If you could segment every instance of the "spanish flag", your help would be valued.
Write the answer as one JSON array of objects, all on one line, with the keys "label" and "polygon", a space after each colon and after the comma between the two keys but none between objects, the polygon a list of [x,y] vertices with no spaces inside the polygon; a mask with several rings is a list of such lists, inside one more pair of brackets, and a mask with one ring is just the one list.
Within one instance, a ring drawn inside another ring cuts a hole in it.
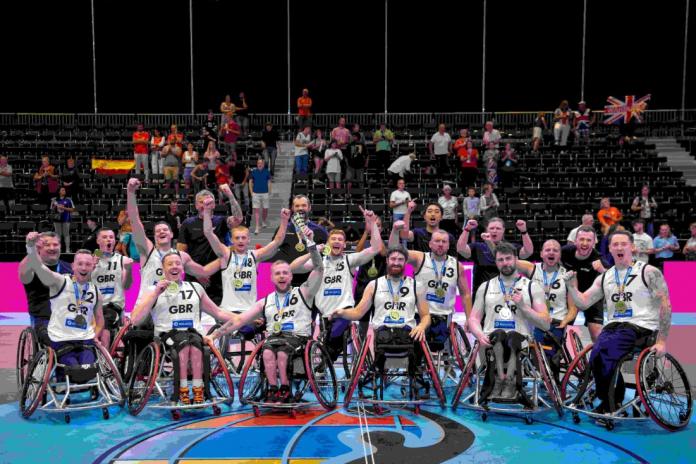
[{"label": "spanish flag", "polygon": [[98,174],[109,175],[126,174],[135,168],[135,160],[118,160],[96,159],[92,159],[92,170],[95,170]]}]

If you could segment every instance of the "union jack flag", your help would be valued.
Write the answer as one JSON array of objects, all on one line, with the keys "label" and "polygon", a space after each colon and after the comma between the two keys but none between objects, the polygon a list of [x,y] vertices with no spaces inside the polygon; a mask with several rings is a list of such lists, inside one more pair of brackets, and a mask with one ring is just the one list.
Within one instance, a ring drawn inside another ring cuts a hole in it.
[{"label": "union jack flag", "polygon": [[621,122],[628,123],[632,118],[636,118],[638,122],[642,122],[642,119],[640,115],[646,108],[646,102],[652,97],[649,94],[637,99],[633,95],[625,97],[625,101],[623,101],[611,96],[607,98],[608,105],[605,106],[604,113],[608,115],[608,118],[603,122],[606,124],[617,124]]}]

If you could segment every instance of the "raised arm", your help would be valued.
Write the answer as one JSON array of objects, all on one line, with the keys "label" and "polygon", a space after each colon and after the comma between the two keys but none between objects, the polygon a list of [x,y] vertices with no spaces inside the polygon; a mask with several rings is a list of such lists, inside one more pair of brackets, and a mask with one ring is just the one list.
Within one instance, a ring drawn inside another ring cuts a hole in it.
[{"label": "raised arm", "polygon": [[220,192],[228,199],[230,205],[231,215],[233,223],[235,227],[243,222],[243,213],[241,208],[237,200],[234,196],[228,184],[221,184],[219,187]]},{"label": "raised arm", "polygon": [[124,289],[128,290],[132,286],[133,280],[132,266],[134,261],[128,257],[123,257],[123,267],[121,275],[122,279],[122,285]]},{"label": "raised arm", "polygon": [[361,206],[360,208],[365,218],[365,230],[370,229],[371,237],[370,247],[352,255],[350,259],[351,267],[365,264],[371,260],[379,253],[380,253],[383,247],[383,243],[377,222],[377,218],[373,212],[369,210],[364,210]]},{"label": "raised arm", "polygon": [[313,298],[318,291],[322,283],[324,270],[322,258],[315,244],[309,247],[309,253],[313,267],[313,269],[305,283],[300,287],[300,291],[307,302],[308,301]]},{"label": "raised arm", "polygon": [[646,278],[648,286],[654,298],[659,301],[659,321],[657,342],[650,348],[659,356],[663,356],[666,352],[666,342],[671,326],[672,308],[668,288],[664,276],[660,270],[652,266],[646,266]]},{"label": "raised arm", "polygon": [[[184,251],[180,251],[180,253],[185,272],[192,275],[197,278],[204,278],[208,276],[208,275],[204,267],[200,264],[194,261],[188,253]],[[218,260],[214,260],[213,263],[220,261]]]},{"label": "raised arm", "polygon": [[269,244],[254,252],[256,256],[257,261],[263,261],[273,256],[284,241],[287,229],[288,222],[292,213],[289,209],[283,208],[280,213],[279,227],[273,239]]},{"label": "raised arm", "polygon": [[570,272],[563,278],[566,279],[567,289],[576,305],[578,309],[580,309],[584,311],[603,298],[604,294],[602,286],[602,277],[601,275],[596,278],[591,287],[584,292],[580,292],[577,287],[577,280],[575,272]]},{"label": "raised arm", "polygon": [[212,216],[215,205],[215,200],[211,197],[207,197],[205,203],[203,213],[203,232],[211,247],[215,254],[224,262],[228,261],[230,252],[229,248],[222,243],[214,232],[212,221]]},{"label": "raised arm", "polygon": [[38,255],[38,253],[41,248],[40,237],[38,232],[30,232],[26,238],[27,260],[27,265],[40,280],[42,284],[48,287],[52,290],[57,290],[62,286],[65,280],[62,275],[52,271],[42,263]]},{"label": "raised arm", "polygon": [[133,237],[136,246],[141,256],[146,256],[151,252],[153,245],[151,241],[147,238],[145,230],[141,221],[137,205],[136,192],[141,184],[139,180],[135,178],[131,178],[128,182],[127,187],[127,211],[131,224],[133,232]]},{"label": "raised arm", "polygon": [[520,219],[516,221],[516,226],[518,230],[522,236],[522,242],[523,246],[519,253],[519,258],[526,259],[534,253],[534,246],[532,241],[527,230],[527,226],[526,221]]},{"label": "raised arm", "polygon": [[410,200],[408,203],[406,212],[403,219],[404,222],[404,226],[399,235],[401,239],[404,239],[411,243],[414,239],[414,233],[410,230],[411,218],[412,214],[416,207],[417,206],[414,200]]},{"label": "raised arm", "polygon": [[293,274],[304,274],[308,273],[313,269],[313,265],[310,254],[305,254],[301,256],[292,261],[290,265],[290,269]]},{"label": "raised arm", "polygon": [[471,231],[478,226],[478,221],[471,219],[467,221],[467,222],[457,242],[457,252],[463,257],[467,259],[471,258],[471,250],[468,244],[469,235]]}]

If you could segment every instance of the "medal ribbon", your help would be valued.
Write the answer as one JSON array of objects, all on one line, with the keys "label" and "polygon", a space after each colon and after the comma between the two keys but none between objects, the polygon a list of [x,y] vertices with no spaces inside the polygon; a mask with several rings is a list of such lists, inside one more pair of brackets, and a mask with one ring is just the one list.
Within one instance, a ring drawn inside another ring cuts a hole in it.
[{"label": "medal ribbon", "polygon": [[558,274],[558,270],[555,271],[551,278],[549,283],[547,272],[542,268],[544,285],[545,295],[546,293],[546,298],[548,301],[550,293],[551,287],[555,282],[556,282]]},{"label": "medal ribbon", "polygon": [[501,289],[503,295],[504,297],[505,303],[509,308],[509,300],[510,300],[514,290],[514,288],[516,284],[521,278],[522,277],[517,277],[515,281],[513,283],[510,288],[509,293],[506,290],[506,288],[501,277],[499,275],[498,277],[499,285]]},{"label": "medal ribbon", "polygon": [[279,317],[279,323],[282,319],[282,310],[286,308],[288,305],[291,291],[289,291],[285,296],[284,302],[282,307],[281,308],[280,303],[277,292],[274,292],[275,302],[276,306],[276,310]]},{"label": "medal ribbon", "polygon": [[387,282],[389,291],[392,298],[392,302],[394,303],[398,302],[401,287],[403,286],[404,280],[403,278],[400,279],[399,286],[395,295],[393,291],[393,287],[391,281],[392,280],[388,277],[386,278]]},{"label": "medal ribbon", "polygon": [[632,266],[629,266],[622,282],[619,286],[620,278],[618,271],[616,267],[614,267],[615,278],[615,282],[618,287],[619,292],[620,294],[624,293],[625,287],[632,270]]},{"label": "medal ribbon", "polygon": [[84,296],[89,288],[89,282],[85,283],[81,295],[79,289],[77,282],[73,279],[74,295],[75,293],[76,303],[78,307],[82,304],[81,303],[82,299],[80,295]]},{"label": "medal ribbon", "polygon": [[442,280],[444,276],[446,270],[447,258],[444,260],[439,273],[437,267],[436,262],[433,257],[432,253],[430,253],[430,258],[433,266],[433,270],[435,274],[436,288],[442,287]]}]

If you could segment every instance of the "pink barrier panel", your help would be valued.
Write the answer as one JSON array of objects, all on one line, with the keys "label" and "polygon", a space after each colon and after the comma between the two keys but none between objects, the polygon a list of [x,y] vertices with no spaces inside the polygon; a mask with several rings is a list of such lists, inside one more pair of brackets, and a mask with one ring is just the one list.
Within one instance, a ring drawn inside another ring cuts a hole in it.
[{"label": "pink barrier panel", "polygon": [[[673,312],[692,312],[696,309],[691,292],[692,276],[696,275],[696,262],[666,262],[665,267],[665,276],[669,287]],[[18,262],[0,262],[0,281],[5,289],[2,296],[7,297],[0,305],[0,312],[26,312],[26,300],[23,287],[18,278]],[[262,298],[273,290],[270,278],[270,263],[261,263],[259,268],[258,297]],[[136,299],[139,286],[139,264],[134,264],[134,280],[133,285],[127,293],[126,302],[127,311],[131,310]],[[471,284],[472,265],[465,263],[465,269],[468,282]],[[407,265],[407,274],[412,275],[412,268]],[[459,300],[457,306],[457,312],[462,310]]]}]

